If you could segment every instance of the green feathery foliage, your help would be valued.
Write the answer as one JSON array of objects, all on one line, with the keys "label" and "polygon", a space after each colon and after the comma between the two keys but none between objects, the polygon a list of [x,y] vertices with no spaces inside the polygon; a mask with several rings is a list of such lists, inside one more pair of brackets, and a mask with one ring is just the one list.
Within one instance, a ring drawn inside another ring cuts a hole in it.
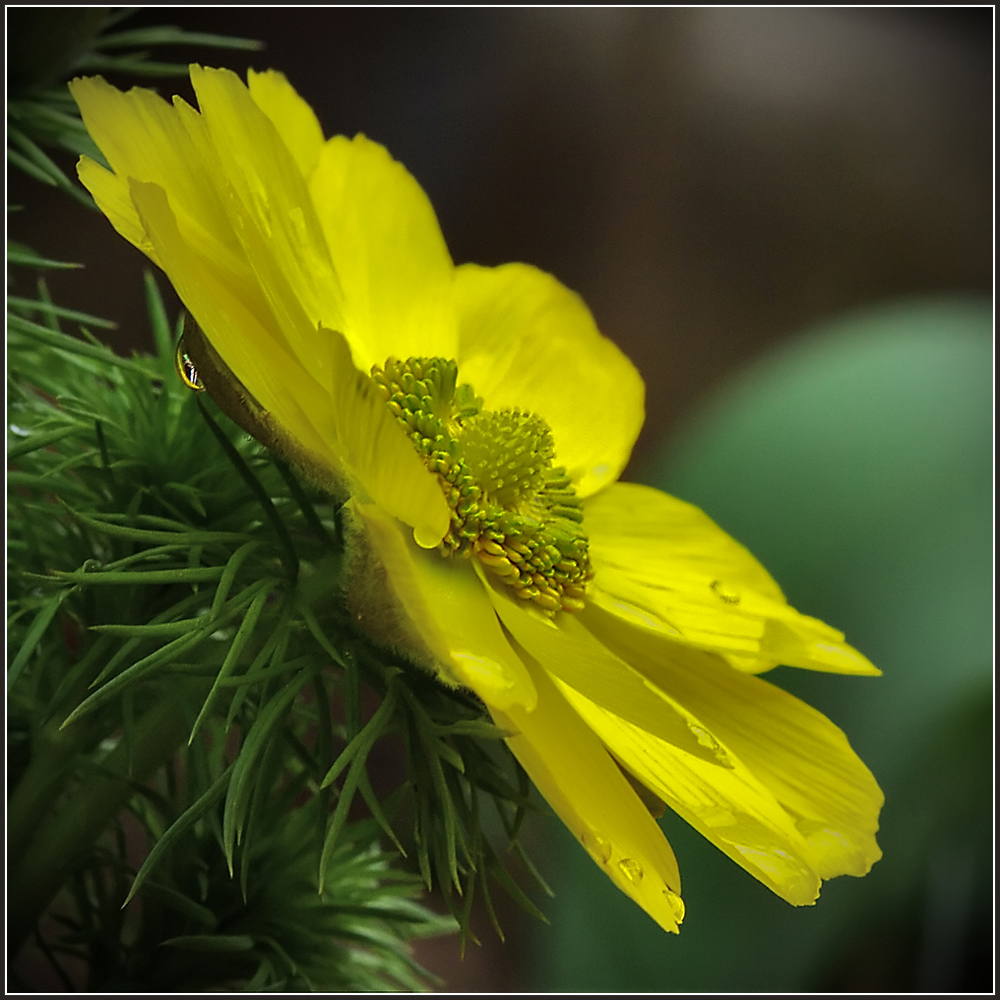
[{"label": "green feathery foliage", "polygon": [[[176,377],[173,357],[184,320],[170,321],[152,275],[145,286],[156,355],[119,358],[93,334],[114,324],[53,303],[43,276],[46,269],[76,266],[42,258],[23,245],[7,249],[19,295],[8,296],[8,762],[9,943],[12,959],[26,942],[38,948],[67,988],[120,991],[421,989],[434,982],[410,957],[410,940],[459,929],[466,940],[473,900],[482,897],[499,933],[490,898],[491,882],[500,884],[531,912],[538,912],[506,870],[503,855],[512,848],[537,880],[516,839],[529,799],[529,783],[476,699],[450,689],[359,633],[343,602],[341,529],[337,507]],[[63,87],[48,83],[14,102],[16,165],[73,193],[34,152],[41,143],[95,155]],[[83,43],[67,44],[58,72],[100,68],[136,69],[120,49],[182,40],[175,29],[106,33],[116,16],[102,17]],[[453,916],[439,917],[416,900],[436,886]],[[378,760],[397,759],[403,777],[388,783]],[[183,36],[184,41],[245,45],[238,41]],[[70,972],[84,963],[86,980]]]},{"label": "green feathery foliage", "polygon": [[[366,989],[418,985],[404,948],[406,938],[455,926],[411,902],[419,883],[439,886],[465,934],[474,895],[489,899],[490,875],[534,911],[504,867],[479,811],[491,798],[512,844],[528,800],[527,782],[476,702],[373,645],[355,630],[338,591],[342,553],[337,510],[175,377],[171,334],[153,279],[146,283],[160,355],[118,359],[88,333],[102,321],[53,306],[40,279],[38,299],[9,301],[9,706],[12,794],[9,807],[13,941],[23,940],[61,889],[67,933],[48,949],[87,957],[92,987],[172,985],[216,989],[238,981],[259,988]],[[373,749],[395,739],[405,756],[406,778],[389,795],[376,793],[369,765]],[[419,875],[407,875],[378,846],[378,829],[400,854],[411,853]],[[218,951],[226,957],[208,968],[158,947],[166,942],[179,951]],[[128,830],[150,848],[141,865],[130,860]],[[137,929],[118,909],[138,895],[143,901]],[[69,316],[88,339],[69,338],[58,327]],[[371,821],[356,822],[355,798],[365,802]]]},{"label": "green feathery foliage", "polygon": [[124,74],[130,77],[170,77],[187,75],[187,64],[151,60],[149,49],[161,46],[191,46],[254,51],[264,46],[251,39],[189,32],[168,26],[122,30],[119,25],[140,8],[83,8],[12,8],[8,13],[8,52],[7,161],[40,182],[60,188],[82,204],[96,209],[91,196],[45,152],[46,147],[75,155],[84,154],[102,163],[106,162],[83,125],[73,99],[62,81],[81,74]]}]

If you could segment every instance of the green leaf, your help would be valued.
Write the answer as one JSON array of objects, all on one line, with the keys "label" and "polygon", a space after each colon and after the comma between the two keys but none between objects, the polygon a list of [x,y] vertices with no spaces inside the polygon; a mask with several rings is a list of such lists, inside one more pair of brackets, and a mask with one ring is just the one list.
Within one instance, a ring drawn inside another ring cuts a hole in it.
[{"label": "green leaf", "polygon": [[513,840],[510,848],[515,852],[520,860],[536,883],[548,897],[555,898],[555,893],[541,875],[518,840]]},{"label": "green leaf", "polygon": [[188,32],[173,26],[160,26],[148,28],[131,29],[97,37],[93,44],[96,49],[111,49],[150,45],[189,45],[252,51],[259,51],[265,46],[262,42],[245,38],[196,32]]},{"label": "green leaf", "polygon": [[117,329],[117,323],[79,311],[60,307],[41,301],[7,295],[7,305],[27,310],[49,314],[107,329]]},{"label": "green leaf", "polygon": [[[217,612],[210,611],[198,619],[188,619],[185,623],[195,621],[199,622],[195,629],[185,628],[184,634],[190,635],[197,631],[202,635],[210,635],[227,624],[248,604],[253,600],[261,586],[267,586],[267,580],[247,588],[229,601]],[[149,631],[164,623],[158,619],[170,618],[205,600],[204,596],[196,593],[175,604],[168,612],[160,616],[149,626],[138,626],[142,631],[128,640],[101,672],[91,686],[97,685],[117,667],[143,640],[157,636],[157,631]]]},{"label": "green leaf", "polygon": [[319,645],[327,652],[335,663],[346,670],[348,669],[342,656],[332,644],[319,624],[312,610],[302,602],[296,606],[296,610],[300,613],[310,632]]},{"label": "green leaf", "polygon": [[282,560],[293,580],[297,578],[299,569],[298,556],[292,543],[287,528],[275,509],[273,504],[263,487],[229,439],[208,412],[199,395],[197,401],[201,414],[235,469],[257,499],[273,527],[282,545]]},{"label": "green leaf", "polygon": [[254,939],[247,935],[188,935],[171,938],[162,942],[163,946],[175,947],[180,949],[199,952],[239,952],[252,950],[254,946]]},{"label": "green leaf", "polygon": [[8,162],[35,179],[54,188],[58,183],[51,173],[35,164],[31,159],[7,147],[7,158]]},{"label": "green leaf", "polygon": [[329,786],[340,774],[347,765],[351,763],[358,754],[364,757],[382,734],[390,719],[396,703],[395,687],[391,684],[383,701],[379,708],[362,730],[350,741],[327,772],[320,785],[321,789]]},{"label": "green leaf", "polygon": [[192,728],[188,743],[192,742],[212,707],[221,683],[233,670],[247,642],[253,634],[259,618],[273,587],[280,582],[276,579],[267,579],[255,585],[258,592],[254,598],[229,648],[226,657],[206,698]]},{"label": "green leaf", "polygon": [[310,501],[294,473],[288,464],[275,458],[274,463],[276,467],[288,486],[291,494],[296,501],[307,523],[315,535],[326,548],[333,549],[337,547],[320,521],[314,507]]},{"label": "green leaf", "polygon": [[95,494],[83,484],[71,479],[59,478],[48,475],[12,471],[7,474],[7,488],[20,486],[37,491],[43,494],[51,493],[60,496],[67,496],[73,498],[79,502],[94,502]]},{"label": "green leaf", "polygon": [[255,776],[255,766],[265,751],[275,729],[283,720],[292,702],[311,674],[304,671],[263,707],[246,738],[236,761],[232,780],[227,795],[223,821],[223,847],[231,875],[233,871],[232,857],[237,834],[242,828]]},{"label": "green leaf", "polygon": [[101,55],[95,52],[91,52],[84,55],[76,61],[73,68],[75,72],[90,73],[125,73],[146,76],[171,77],[187,76],[189,65],[181,63],[166,63],[149,60],[143,52],[114,57]]},{"label": "green leaf", "polygon": [[362,730],[353,738],[323,779],[320,787],[327,787],[350,761],[351,766],[340,793],[340,797],[326,834],[320,860],[320,891],[322,892],[326,877],[327,867],[339,835],[346,821],[351,802],[365,769],[368,753],[385,730],[392,717],[396,702],[395,686],[390,684],[382,704]]},{"label": "green leaf", "polygon": [[8,315],[8,331],[25,335],[40,343],[69,354],[97,360],[114,367],[150,378],[152,374],[143,365],[117,356],[109,349],[94,346],[54,332],[43,326],[21,317]]},{"label": "green leaf", "polygon": [[43,605],[28,631],[22,644],[8,670],[7,679],[7,686],[8,692],[16,681],[30,656],[37,646],[63,601],[74,591],[70,588],[61,590],[52,595]]},{"label": "green leaf", "polygon": [[[180,546],[209,545],[217,543],[245,542],[249,536],[245,533],[238,532],[193,530],[183,525],[177,525],[178,530],[165,530],[143,529],[119,523],[123,515],[98,515],[90,516],[67,506],[68,511],[79,521],[95,530],[110,536],[143,543],[166,543]],[[250,542],[250,546],[260,546],[260,542]]]},{"label": "green leaf", "polygon": [[372,788],[367,771],[362,771],[358,787],[373,817],[402,856],[406,857],[407,853],[385,815],[383,810]]},{"label": "green leaf", "polygon": [[170,378],[174,371],[174,347],[173,338],[163,299],[151,270],[146,267],[143,274],[144,287],[149,317],[157,353],[164,378]]},{"label": "green leaf", "polygon": [[478,739],[501,740],[505,738],[507,734],[501,729],[485,719],[461,719],[446,725],[433,725],[432,730],[437,736],[472,736]]},{"label": "green leaf", "polygon": [[187,565],[191,564],[190,554],[193,548],[183,545],[166,545],[143,549],[124,558],[103,564],[102,570],[107,572],[124,570],[129,567],[147,565],[147,568],[169,568],[177,566],[183,554],[188,554]]},{"label": "green leaf", "polygon": [[[207,582],[220,579],[226,567],[218,566],[143,571],[139,570],[123,572],[105,572],[98,570],[87,572],[78,570],[71,572],[53,570],[53,575],[58,579],[91,585],[117,585],[140,586],[155,584],[178,584]],[[42,579],[50,579],[40,574],[27,574],[32,577]]]},{"label": "green leaf", "polygon": [[50,269],[81,269],[83,264],[52,260],[41,256],[27,246],[8,240],[7,247],[7,261],[9,265],[16,265]]},{"label": "green leaf", "polygon": [[438,756],[447,761],[454,768],[461,773],[465,771],[464,762],[460,754],[442,740],[439,739],[434,741],[435,750]]},{"label": "green leaf", "polygon": [[[82,204],[90,208],[96,209],[96,205],[88,192],[72,182],[58,166],[39,148],[35,142],[18,129],[12,128],[8,123],[7,137],[21,149],[23,156],[16,153],[8,147],[8,159],[23,169],[46,182],[59,187]],[[33,170],[27,170],[29,163]]]},{"label": "green leaf", "polygon": [[[143,887],[143,896],[147,898],[164,904],[184,916],[206,926],[210,929],[214,929],[218,922],[214,913],[205,907],[200,905],[183,893],[162,884],[147,880]],[[135,882],[128,898],[131,899],[134,892]]]},{"label": "green leaf", "polygon": [[240,546],[227,561],[220,577],[220,581],[213,599],[211,612],[213,615],[218,614],[226,599],[242,564],[254,551],[262,546],[261,541],[249,541]]},{"label": "green leaf", "polygon": [[165,645],[132,665],[108,681],[80,704],[65,720],[60,728],[65,728],[78,719],[103,705],[120,693],[123,689],[168,663],[173,661],[195,646],[208,635],[214,626],[210,626],[182,636]]},{"label": "green leaf", "polygon": [[43,434],[34,433],[17,445],[8,448],[7,453],[8,462],[50,445],[72,434],[80,432],[76,425],[59,429]]},{"label": "green leaf", "polygon": [[509,873],[499,861],[489,843],[484,840],[484,849],[489,867],[489,870],[509,894],[519,905],[523,909],[532,916],[544,923],[549,923],[548,919],[534,904],[512,878]]},{"label": "green leaf", "polygon": [[[283,595],[280,611],[280,618],[264,645],[242,677],[224,679],[223,686],[239,686],[232,700],[225,722],[226,731],[231,726],[239,709],[248,693],[249,686],[272,676],[278,676],[308,666],[314,662],[313,656],[309,655],[285,662],[285,656],[290,636],[290,617],[288,604]],[[272,666],[265,670],[260,668],[270,659]]]},{"label": "green leaf", "polygon": [[138,640],[149,639],[186,634],[205,624],[207,619],[207,614],[196,618],[158,624],[136,625],[112,624],[95,625],[89,626],[89,630],[93,632],[132,637]]}]

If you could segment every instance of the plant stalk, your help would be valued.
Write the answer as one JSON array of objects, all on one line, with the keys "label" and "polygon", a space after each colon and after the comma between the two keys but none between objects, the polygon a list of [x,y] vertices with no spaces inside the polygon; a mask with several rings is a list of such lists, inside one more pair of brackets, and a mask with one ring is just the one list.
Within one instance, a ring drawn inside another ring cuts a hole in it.
[{"label": "plant stalk", "polygon": [[[8,945],[11,956],[20,948],[73,869],[89,854],[95,841],[113,820],[131,793],[134,784],[146,781],[186,739],[189,724],[180,702],[165,697],[137,721],[132,740],[120,743],[102,763],[102,771],[85,777],[74,793],[32,831],[17,828],[17,835],[25,850],[17,861],[12,852],[8,875]],[[55,797],[57,780],[64,775],[67,761],[54,761],[54,774],[42,775],[39,785],[47,796]],[[36,814],[39,795],[33,788],[27,787],[18,805],[20,821]],[[65,757],[66,745],[56,754]]]}]

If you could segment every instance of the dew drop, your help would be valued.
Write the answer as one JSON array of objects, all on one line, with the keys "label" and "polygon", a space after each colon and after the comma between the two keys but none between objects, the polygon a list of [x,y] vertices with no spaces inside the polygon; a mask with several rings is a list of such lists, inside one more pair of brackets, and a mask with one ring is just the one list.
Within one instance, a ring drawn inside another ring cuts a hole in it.
[{"label": "dew drop", "polygon": [[683,921],[685,914],[685,906],[680,896],[669,889],[664,889],[663,893],[678,925]]},{"label": "dew drop", "polygon": [[720,749],[720,745],[712,735],[704,729],[694,724],[689,722],[688,727],[691,732],[696,738],[699,744],[713,751]]},{"label": "dew drop", "polygon": [[644,872],[642,867],[636,860],[629,858],[622,858],[618,863],[619,869],[625,877],[635,885],[639,884],[644,876]]},{"label": "dew drop", "polygon": [[185,343],[183,337],[178,345],[175,356],[175,364],[176,370],[181,379],[188,388],[199,392],[204,390],[204,385],[193,361],[186,351]]},{"label": "dew drop", "polygon": [[301,245],[308,245],[308,231],[303,211],[301,207],[294,207],[289,212],[289,220],[296,239]]},{"label": "dew drop", "polygon": [[591,831],[588,831],[581,835],[581,842],[594,861],[601,865],[606,865],[610,859],[612,851],[610,842],[602,836]]},{"label": "dew drop", "polygon": [[737,605],[740,601],[740,597],[739,593],[725,585],[722,581],[717,579],[712,582],[710,587],[723,602],[730,605]]},{"label": "dew drop", "polygon": [[689,722],[688,727],[691,732],[695,737],[700,745],[712,752],[718,762],[724,766],[729,768],[733,768],[734,764],[725,750],[712,734],[699,726]]}]

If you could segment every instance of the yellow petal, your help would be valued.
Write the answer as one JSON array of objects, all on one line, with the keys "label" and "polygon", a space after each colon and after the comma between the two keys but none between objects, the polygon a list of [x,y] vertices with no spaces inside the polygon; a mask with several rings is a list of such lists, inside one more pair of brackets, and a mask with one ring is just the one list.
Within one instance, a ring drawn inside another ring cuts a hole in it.
[{"label": "yellow petal", "polygon": [[414,178],[379,145],[359,135],[353,141],[337,136],[325,143],[310,181],[311,194],[343,289],[347,312],[341,329],[351,345],[357,364],[365,371],[393,356],[403,359],[413,356],[455,358],[457,351],[457,332],[451,293],[453,267],[431,204]]},{"label": "yellow petal", "polygon": [[[820,878],[812,866],[810,850],[791,817],[769,790],[699,714],[694,712],[665,685],[651,683],[586,629],[578,616],[559,614],[557,623],[491,589],[490,596],[507,629],[522,647],[548,671],[567,700],[621,762],[648,787],[736,861],[788,901],[798,905],[812,903],[818,895]],[[673,654],[683,656],[694,652],[675,646]],[[722,662],[704,654],[692,653],[716,663]]]},{"label": "yellow petal", "polygon": [[617,483],[585,502],[585,522],[596,579],[587,599],[632,624],[682,643],[726,655],[732,665],[747,672],[759,672],[780,663],[817,670],[872,675],[879,671],[843,641],[843,635],[818,620],[802,615],[788,605],[777,585],[753,556],[695,507],[644,485]]},{"label": "yellow petal", "polygon": [[562,696],[544,670],[525,653],[525,661],[539,695],[533,712],[516,706],[502,711],[490,708],[496,724],[511,734],[506,741],[538,789],[603,871],[665,930],[676,933],[684,912],[680,896],[680,878],[673,852],[659,827],[595,735]]},{"label": "yellow petal", "polygon": [[88,157],[81,156],[77,169],[80,181],[93,197],[98,207],[113,225],[117,232],[145,254],[153,263],[162,268],[162,263],[157,257],[153,246],[143,228],[136,208],[130,198],[128,179],[119,177]]},{"label": "yellow petal", "polygon": [[644,384],[632,364],[613,343],[602,336],[584,302],[549,274],[524,264],[508,264],[494,269],[467,265],[457,268],[455,290],[460,326],[459,379],[472,385],[490,409],[517,408],[537,413],[549,423],[555,440],[557,463],[565,465],[581,496],[588,496],[617,478],[627,461],[644,418]]},{"label": "yellow petal", "polygon": [[227,220],[218,192],[219,177],[193,142],[182,116],[183,112],[197,114],[178,97],[173,107],[150,90],[135,87],[127,93],[121,92],[99,77],[75,79],[69,85],[88,130],[110,165],[126,189],[129,179],[156,184],[167,192],[178,226],[188,238],[210,246],[213,259],[228,261],[239,252],[238,243]]},{"label": "yellow petal", "polygon": [[694,720],[665,692],[647,681],[644,677],[593,637],[581,624],[575,615],[561,614],[554,620],[537,611],[528,603],[514,599],[486,579],[477,563],[476,568],[499,618],[515,640],[549,672],[609,711],[693,755],[712,761],[716,760],[712,748],[699,740],[699,732]]},{"label": "yellow petal", "polygon": [[[533,708],[537,697],[528,671],[507,640],[468,560],[447,560],[436,552],[421,551],[408,537],[400,525],[377,506],[352,500],[348,506],[357,570],[348,586],[348,599],[361,625],[370,635],[418,659],[438,673],[447,684],[467,687],[490,705],[508,710],[518,705]],[[373,571],[370,556],[385,574]]]},{"label": "yellow petal", "polygon": [[[793,821],[799,836],[792,844],[820,878],[865,874],[881,855],[875,839],[883,796],[871,774],[850,747],[844,734],[819,712],[764,680],[738,672],[713,655],[685,648],[627,624],[593,607],[582,612],[586,626],[657,686],[671,693],[775,800]],[[746,804],[735,789],[716,781],[715,788],[731,800],[734,811]],[[769,853],[780,861],[787,848],[778,841]],[[732,839],[725,830],[710,838],[739,860],[718,838]],[[662,797],[671,783],[665,778],[662,784],[649,785]],[[650,774],[635,772],[645,782]],[[622,757],[631,768],[636,761]]]},{"label": "yellow petal", "polygon": [[328,423],[322,428],[328,440],[337,442],[335,447],[352,476],[360,483],[368,497],[385,511],[413,528],[415,540],[424,548],[434,548],[449,530],[451,513],[436,476],[429,472],[409,439],[377,391],[371,379],[355,368],[345,339],[341,334],[321,328],[319,332],[327,341],[332,357],[332,389]]},{"label": "yellow petal", "polygon": [[253,100],[274,125],[286,147],[292,155],[303,177],[308,179],[315,168],[324,140],[321,126],[309,104],[300,97],[283,74],[274,70],[259,73],[250,68],[248,72],[248,89]]},{"label": "yellow petal", "polygon": [[311,474],[320,484],[339,491],[350,488],[349,482],[359,483],[366,495],[413,528],[422,545],[435,546],[448,529],[451,514],[437,481],[423,463],[368,378],[355,369],[346,343],[341,334],[321,328],[309,333],[315,354],[324,357],[331,381],[327,389],[288,352],[282,334],[262,322],[271,316],[265,305],[253,301],[259,290],[251,280],[240,284],[236,276],[220,274],[218,266],[193,247],[184,244],[161,188],[132,182],[133,201],[141,208],[141,220],[183,301],[199,319],[206,335],[227,365],[275,422],[273,445]]},{"label": "yellow petal", "polygon": [[565,684],[559,687],[584,721],[638,780],[742,867],[792,905],[811,905],[819,895],[820,879],[807,860],[805,846],[790,819],[744,767],[734,760],[732,769],[682,754],[676,747],[623,720],[590,701]]},{"label": "yellow petal", "polygon": [[131,182],[130,192],[143,228],[181,298],[224,361],[254,397],[317,466],[328,469],[332,477],[342,476],[341,461],[329,436],[317,429],[334,421],[330,390],[320,385],[289,352],[281,334],[273,327],[273,319],[253,281],[227,272],[200,247],[185,243],[163,190],[156,185]]},{"label": "yellow petal", "polygon": [[317,350],[312,332],[321,324],[330,329],[342,329],[344,317],[341,291],[305,179],[270,119],[260,110],[239,78],[231,72],[191,66],[191,79],[201,107],[201,118],[190,117],[185,121],[201,160],[210,163],[222,187],[221,198],[228,223],[293,354],[323,383],[329,376],[326,359]]},{"label": "yellow petal", "polygon": [[[85,163],[80,176],[98,183],[98,192],[120,230],[148,254],[150,241],[140,236],[123,195],[129,180],[156,184],[165,193],[180,238],[215,263],[217,272],[229,275],[230,292],[244,297],[252,284],[252,309],[271,313],[262,320],[321,384],[330,379],[329,358],[317,350],[313,333],[320,322],[337,329],[343,320],[339,288],[303,176],[274,125],[233,73],[192,67],[192,80],[203,108],[200,114],[178,98],[172,107],[148,90],[134,89],[125,95],[98,78],[73,81],[73,91],[89,129],[120,181],[117,186]],[[243,382],[248,382],[219,344],[214,346]]]},{"label": "yellow petal", "polygon": [[845,642],[843,634],[820,620],[804,615],[786,605],[772,610],[762,645],[762,653],[766,662],[820,671],[878,677],[882,672],[863,655]]}]

